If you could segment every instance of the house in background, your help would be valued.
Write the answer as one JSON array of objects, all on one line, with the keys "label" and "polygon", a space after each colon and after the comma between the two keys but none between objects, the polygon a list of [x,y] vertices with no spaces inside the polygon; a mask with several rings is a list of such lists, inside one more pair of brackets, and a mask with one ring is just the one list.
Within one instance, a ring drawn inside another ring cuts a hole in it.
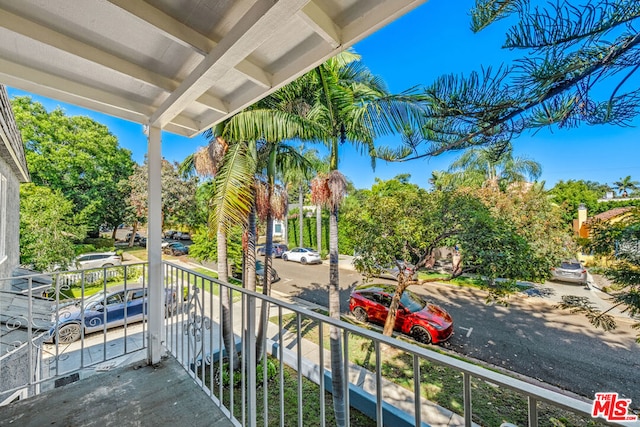
[{"label": "house in background", "polygon": [[20,183],[29,182],[30,178],[27,167],[21,135],[17,128],[6,89],[3,85],[0,85],[0,277],[10,277],[19,263],[19,189]]},{"label": "house in background", "polygon": [[[574,219],[573,226],[574,233],[580,238],[587,239],[590,237],[590,228],[594,223],[599,222],[615,223],[620,221],[629,216],[634,207],[617,207],[590,217],[588,217],[587,209],[582,203],[578,209],[578,218]],[[585,264],[591,264],[594,260],[593,255],[584,252],[579,254],[578,259]]]}]

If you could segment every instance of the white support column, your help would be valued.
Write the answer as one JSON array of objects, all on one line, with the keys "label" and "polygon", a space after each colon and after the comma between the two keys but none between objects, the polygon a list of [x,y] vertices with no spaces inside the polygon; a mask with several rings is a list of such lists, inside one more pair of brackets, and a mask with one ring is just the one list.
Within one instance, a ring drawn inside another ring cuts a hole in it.
[{"label": "white support column", "polygon": [[162,224],[161,197],[161,167],[162,163],[161,146],[161,128],[150,126],[148,130],[148,237],[147,245],[148,253],[148,285],[149,289],[148,324],[148,364],[155,364],[159,362],[163,353],[162,348],[164,341],[163,333],[164,307],[164,295],[161,242]]}]

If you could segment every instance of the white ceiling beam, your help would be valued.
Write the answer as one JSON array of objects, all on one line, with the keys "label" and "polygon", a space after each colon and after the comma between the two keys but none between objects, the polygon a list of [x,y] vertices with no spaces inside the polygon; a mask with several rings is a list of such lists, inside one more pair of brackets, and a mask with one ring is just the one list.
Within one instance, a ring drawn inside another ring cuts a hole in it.
[{"label": "white ceiling beam", "polygon": [[220,42],[169,97],[151,117],[151,124],[163,126],[168,123],[190,103],[206,92],[214,83],[248,56],[277,30],[284,23],[294,16],[309,0],[280,0],[274,4],[272,0],[258,0],[242,17]]},{"label": "white ceiling beam", "polygon": [[[153,110],[150,106],[89,86],[28,66],[19,64],[0,58],[0,73],[3,83],[28,92],[35,93],[54,99],[142,124],[146,124]],[[183,132],[186,136],[202,130],[201,124],[187,117],[179,115],[173,119],[183,128],[187,128],[192,132]]]},{"label": "white ceiling beam", "polygon": [[[169,38],[182,45],[190,48],[205,58],[218,43],[168,15],[151,5],[143,1],[119,0],[109,0],[109,2],[126,11],[140,20],[149,24]],[[256,84],[266,88],[271,87],[271,76],[258,66],[247,59],[246,59],[237,64],[236,69]]]},{"label": "white ceiling beam", "polygon": [[164,90],[170,92],[179,86],[179,83],[145,68],[139,66],[114,55],[87,44],[29,20],[4,10],[0,10],[0,26],[8,29],[25,37],[32,39],[88,61],[96,63],[105,67]]},{"label": "white ceiling beam", "polygon": [[215,45],[215,43],[207,37],[188,26],[168,15],[145,1],[117,0],[107,0],[111,3],[127,12],[141,21],[150,24],[175,42],[192,49],[205,57]]},{"label": "white ceiling beam", "polygon": [[[179,82],[156,73],[149,69],[141,67],[128,61],[70,37],[64,35],[44,26],[4,10],[0,10],[0,26],[10,30],[25,37],[32,39],[60,50],[69,54],[100,65],[140,81],[169,93],[179,87]],[[222,101],[213,96],[200,97],[197,101],[206,107],[214,110],[226,112],[227,110]],[[254,73],[259,75],[258,70]]]},{"label": "white ceiling beam", "polygon": [[299,15],[303,20],[333,48],[336,48],[341,45],[341,32],[339,27],[334,22],[331,17],[324,12],[314,1],[310,1],[302,10]]}]

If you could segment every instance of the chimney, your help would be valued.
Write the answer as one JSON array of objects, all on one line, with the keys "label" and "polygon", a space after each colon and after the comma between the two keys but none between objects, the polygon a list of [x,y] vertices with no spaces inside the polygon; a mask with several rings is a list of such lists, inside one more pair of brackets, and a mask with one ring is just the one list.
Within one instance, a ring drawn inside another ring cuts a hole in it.
[{"label": "chimney", "polygon": [[581,237],[585,237],[587,236],[582,236],[582,232],[583,226],[587,219],[587,210],[586,206],[582,203],[581,203],[578,208],[578,235]]}]

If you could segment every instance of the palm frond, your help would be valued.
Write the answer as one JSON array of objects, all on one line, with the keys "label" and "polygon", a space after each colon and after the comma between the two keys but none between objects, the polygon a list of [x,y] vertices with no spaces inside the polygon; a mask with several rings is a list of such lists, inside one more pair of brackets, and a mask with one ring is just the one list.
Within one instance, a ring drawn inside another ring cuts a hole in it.
[{"label": "palm frond", "polygon": [[229,149],[225,157],[223,164],[215,178],[215,193],[213,201],[213,208],[210,213],[210,224],[219,226],[228,231],[232,226],[245,223],[252,206],[254,194],[253,185],[256,165],[253,158],[247,154],[248,148],[247,143],[234,143]]}]

